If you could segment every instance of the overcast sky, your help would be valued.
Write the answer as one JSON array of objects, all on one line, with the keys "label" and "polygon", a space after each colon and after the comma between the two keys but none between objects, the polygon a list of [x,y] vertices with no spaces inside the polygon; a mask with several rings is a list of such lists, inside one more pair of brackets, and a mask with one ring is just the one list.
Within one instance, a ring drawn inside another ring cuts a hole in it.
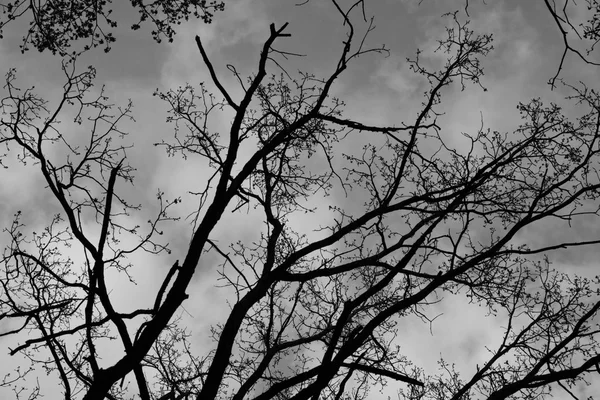
[{"label": "overcast sky", "polygon": [[[123,129],[130,133],[124,142],[135,145],[128,153],[130,164],[137,169],[134,188],[122,188],[133,202],[144,204],[144,212],[135,216],[142,225],[156,209],[155,194],[160,188],[170,197],[182,196],[185,203],[179,214],[186,215],[185,206],[193,210],[195,199],[185,193],[202,188],[203,172],[197,162],[176,157],[167,158],[164,149],[153,144],[173,137],[172,127],[165,123],[166,106],[151,94],[157,89],[165,90],[189,83],[194,84],[211,81],[194,41],[195,34],[200,36],[223,83],[238,99],[241,92],[225,64],[233,64],[244,76],[255,71],[262,42],[269,37],[269,24],[274,22],[277,27],[288,21],[291,38],[281,38],[276,45],[278,49],[305,55],[281,61],[291,73],[300,70],[324,77],[333,71],[345,39],[345,31],[339,16],[327,1],[313,0],[302,6],[294,5],[299,1],[263,0],[226,0],[226,11],[217,14],[213,24],[191,21],[181,26],[173,44],[153,42],[147,29],[135,32],[125,29],[131,22],[131,14],[125,9],[116,12],[123,20],[111,52],[106,54],[99,49],[77,61],[79,68],[92,63],[97,69],[97,86],[105,85],[106,93],[116,105],[133,100],[135,122],[127,122]],[[562,50],[561,38],[541,0],[472,1],[469,10],[472,27],[476,32],[493,33],[495,50],[484,60],[485,76],[482,83],[488,90],[470,86],[464,92],[455,86],[445,92],[442,107],[446,114],[439,121],[445,140],[460,148],[462,141],[461,132],[477,132],[483,121],[491,130],[510,131],[518,127],[516,104],[537,97],[560,103],[565,94],[561,88],[551,91],[547,83],[556,71]],[[411,73],[405,60],[419,50],[432,51],[446,21],[439,16],[447,12],[463,9],[464,0],[425,0],[420,7],[417,0],[381,0],[368,2],[367,13],[375,17],[376,30],[367,39],[370,45],[386,44],[390,56],[368,55],[351,64],[332,91],[347,103],[345,115],[361,122],[380,125],[410,124],[419,108],[424,87],[421,80]],[[447,298],[438,306],[440,317],[431,328],[420,323],[408,323],[402,327],[403,348],[416,364],[435,374],[440,355],[469,373],[487,358],[484,345],[492,345],[502,332],[499,321],[484,317],[485,312],[456,298]],[[0,225],[7,226],[16,210],[23,210],[30,227],[41,226],[58,207],[44,188],[37,170],[9,162],[10,169],[0,171]],[[8,31],[5,40],[0,41],[0,72],[16,66],[20,87],[34,86],[49,100],[58,95],[64,82],[59,59],[32,51],[24,55],[19,50],[20,32]],[[138,288],[118,283],[112,293],[130,307],[149,305],[154,299],[146,294],[155,292],[168,266],[184,256],[191,227],[184,222],[165,229],[174,252],[169,256],[154,258],[142,254],[133,258]],[[191,299],[184,305],[190,316],[199,351],[209,345],[208,323],[221,320],[227,307],[222,291],[214,288],[216,260],[208,258],[200,268]],[[555,267],[587,275],[595,273],[598,250],[592,248],[582,251],[554,254]],[[558,232],[543,226],[529,230],[521,239],[538,243],[561,239],[565,235],[579,237],[598,234],[598,228],[578,220],[571,230]],[[227,215],[218,231],[224,240],[252,238],[257,221],[252,214],[243,220]],[[598,82],[599,71],[568,56],[562,76],[571,81]],[[300,230],[308,231],[319,225],[319,213],[294,220]],[[215,125],[227,129],[230,123],[224,115]],[[1,339],[2,353],[13,340]],[[279,74],[279,68],[270,63],[269,72]],[[332,200],[343,206],[349,199],[337,198]],[[591,389],[582,389],[581,395],[592,395]],[[459,18],[467,18],[462,10]]]}]

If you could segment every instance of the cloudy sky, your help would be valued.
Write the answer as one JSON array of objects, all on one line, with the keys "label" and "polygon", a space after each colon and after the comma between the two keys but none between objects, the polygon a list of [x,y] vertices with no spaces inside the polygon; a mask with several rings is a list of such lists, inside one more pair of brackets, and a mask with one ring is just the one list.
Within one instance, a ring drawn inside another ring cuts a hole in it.
[{"label": "cloudy sky", "polygon": [[[93,51],[77,61],[82,68],[92,63],[97,69],[97,86],[105,85],[106,93],[115,104],[123,104],[132,99],[134,121],[126,122],[122,129],[130,133],[125,142],[134,145],[128,152],[130,164],[137,169],[134,187],[122,187],[132,201],[144,205],[144,211],[135,217],[143,224],[156,208],[156,192],[160,189],[170,197],[182,196],[185,205],[177,211],[183,216],[195,206],[195,199],[186,193],[202,187],[203,170],[194,160],[166,156],[164,149],[153,144],[173,137],[172,126],[165,123],[167,106],[151,94],[155,91],[211,81],[194,41],[195,34],[200,36],[222,81],[235,97],[242,93],[234,78],[225,66],[232,63],[243,76],[255,72],[261,44],[269,35],[269,24],[281,25],[289,21],[287,32],[293,36],[277,41],[277,49],[305,55],[280,61],[291,72],[300,70],[324,77],[332,72],[343,45],[345,31],[339,16],[327,1],[312,0],[301,6],[295,1],[265,0],[226,0],[226,11],[217,15],[212,25],[191,21],[181,26],[172,44],[153,42],[146,28],[136,32],[125,29],[132,20],[131,11],[116,9],[121,23],[112,52]],[[487,91],[472,86],[463,91],[454,86],[444,93],[443,116],[439,121],[445,140],[459,149],[463,140],[461,132],[476,132],[483,121],[492,130],[511,131],[519,125],[516,103],[536,97],[561,103],[565,93],[561,88],[551,91],[547,83],[556,71],[562,51],[561,37],[542,1],[489,0],[484,3],[472,0],[469,9],[472,30],[494,34],[494,51],[484,60],[485,76],[482,82]],[[332,91],[346,102],[346,115],[364,123],[386,125],[410,124],[420,106],[424,83],[409,70],[406,58],[413,57],[417,49],[433,51],[446,22],[440,15],[461,9],[460,18],[465,19],[463,0],[402,0],[369,1],[366,14],[374,16],[376,28],[368,38],[369,45],[386,44],[390,56],[368,55],[355,61],[337,83]],[[447,298],[438,307],[439,316],[432,328],[415,323],[402,326],[405,352],[430,373],[435,373],[440,354],[467,372],[486,358],[485,345],[492,345],[501,333],[500,322],[484,317],[484,312],[456,298]],[[48,195],[35,168],[8,161],[9,169],[0,171],[0,225],[7,226],[16,210],[23,210],[30,227],[41,226],[58,207]],[[16,67],[20,87],[33,86],[49,100],[58,95],[64,82],[59,59],[32,51],[23,55],[19,50],[21,31],[6,31],[6,39],[0,42],[0,72]],[[132,306],[148,306],[165,272],[165,266],[184,256],[191,226],[184,220],[165,229],[173,254],[156,259],[142,254],[133,258],[136,268],[133,272],[138,287],[115,283],[113,296]],[[216,260],[206,260],[199,272],[191,300],[185,304],[199,348],[210,344],[207,335],[209,323],[219,321],[227,307],[222,290],[214,288]],[[587,275],[594,273],[597,249],[554,254],[555,267]],[[243,221],[238,216],[225,218],[218,233],[225,241],[252,238],[256,217],[249,215]],[[558,232],[539,227],[526,232],[531,241],[560,240],[564,235],[577,236],[592,235],[599,230],[579,220],[569,232]],[[599,70],[568,56],[562,76],[571,81],[598,82]],[[294,221],[299,230],[310,232],[319,222],[319,214]],[[230,123],[225,113],[214,125],[226,130]],[[13,343],[12,339],[1,339],[2,352]],[[271,63],[268,71],[279,75],[280,70]],[[580,395],[592,395],[592,389],[583,388]],[[73,126],[71,135],[86,135]],[[342,206],[349,199],[335,199]],[[51,381],[46,383],[50,394],[53,390]],[[572,20],[584,17],[576,12]]]}]

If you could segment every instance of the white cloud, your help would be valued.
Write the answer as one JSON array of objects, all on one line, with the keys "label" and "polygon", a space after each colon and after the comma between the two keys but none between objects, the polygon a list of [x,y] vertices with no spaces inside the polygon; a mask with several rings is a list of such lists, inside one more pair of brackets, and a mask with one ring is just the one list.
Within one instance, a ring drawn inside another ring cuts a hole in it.
[{"label": "white cloud", "polygon": [[164,87],[173,87],[189,81],[194,82],[209,80],[209,76],[195,41],[196,34],[200,37],[203,45],[219,76],[224,81],[234,81],[231,73],[224,68],[226,63],[233,63],[223,55],[230,49],[241,43],[252,47],[252,53],[257,60],[259,47],[268,35],[268,23],[265,18],[264,3],[253,0],[228,1],[225,12],[219,13],[211,24],[205,24],[200,21],[193,21],[182,25],[177,34],[175,43],[171,46],[168,61],[164,64],[161,82]]},{"label": "white cloud", "polygon": [[379,85],[377,89],[383,90],[387,89],[392,90],[405,99],[412,98],[419,87],[419,77],[414,72],[410,71],[406,62],[405,58],[397,55],[393,55],[381,60],[378,66],[372,77],[373,84]]}]

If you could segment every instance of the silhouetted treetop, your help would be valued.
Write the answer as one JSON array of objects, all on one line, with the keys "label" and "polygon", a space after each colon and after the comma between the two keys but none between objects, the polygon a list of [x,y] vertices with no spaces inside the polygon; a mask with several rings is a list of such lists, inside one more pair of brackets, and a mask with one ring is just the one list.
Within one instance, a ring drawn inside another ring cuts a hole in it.
[{"label": "silhouetted treetop", "polygon": [[[101,45],[108,52],[111,45],[116,39],[113,32],[117,25],[117,18],[113,15],[112,0],[70,0],[38,1],[16,0],[0,4],[0,38],[2,38],[4,31],[11,22],[18,20],[22,23],[29,19],[29,27],[20,46],[23,53],[32,47],[41,52],[47,50],[60,55],[75,54]],[[170,43],[176,33],[174,27],[191,18],[200,19],[207,23],[211,22],[215,12],[224,10],[223,1],[205,0],[156,0],[152,1],[130,0],[131,5],[139,14],[139,19],[131,25],[131,29],[138,30],[144,22],[150,21],[154,25],[151,34],[158,43],[166,38]]]}]

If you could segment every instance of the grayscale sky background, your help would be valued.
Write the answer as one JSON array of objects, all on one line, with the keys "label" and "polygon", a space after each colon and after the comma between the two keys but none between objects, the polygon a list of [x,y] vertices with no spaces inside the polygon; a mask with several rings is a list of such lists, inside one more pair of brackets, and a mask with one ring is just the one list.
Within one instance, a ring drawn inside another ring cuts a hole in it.
[{"label": "grayscale sky background", "polygon": [[[217,14],[212,25],[193,20],[181,26],[173,44],[156,44],[151,38],[147,27],[135,32],[128,29],[134,17],[129,9],[117,7],[115,13],[121,23],[112,51],[107,54],[98,49],[77,61],[80,69],[92,63],[97,69],[96,87],[103,85],[112,103],[125,105],[128,99],[133,100],[135,121],[122,126],[130,134],[124,141],[134,145],[128,152],[130,164],[137,169],[134,187],[120,187],[133,203],[141,203],[145,210],[135,217],[142,226],[156,209],[156,191],[161,188],[170,198],[181,196],[185,202],[176,212],[183,216],[195,208],[196,200],[186,192],[201,189],[206,173],[196,160],[166,156],[164,149],[152,144],[173,138],[173,128],[165,123],[167,106],[151,94],[157,89],[165,90],[189,83],[209,82],[210,78],[194,41],[195,34],[200,36],[224,85],[238,98],[241,92],[234,78],[224,65],[232,63],[243,76],[255,71],[262,42],[269,36],[269,24],[290,22],[287,31],[292,37],[279,40],[275,48],[305,55],[282,62],[290,72],[300,70],[326,77],[334,68],[346,34],[339,17],[327,1],[313,0],[302,6],[296,6],[297,0],[226,0],[226,11]],[[484,61],[485,75],[482,82],[488,91],[470,85],[464,92],[456,85],[444,92],[442,107],[446,114],[438,120],[445,140],[458,148],[466,143],[460,132],[476,132],[482,123],[493,130],[513,131],[519,123],[516,105],[536,97],[561,103],[566,92],[561,88],[551,91],[547,83],[556,71],[562,50],[561,38],[541,0],[487,0],[484,6],[481,1],[470,0],[471,27],[477,32],[494,34],[494,50]],[[447,21],[439,17],[446,12],[461,10],[460,17],[464,20],[464,0],[426,0],[418,7],[418,0],[381,0],[368,2],[367,13],[375,17],[376,30],[367,39],[370,45],[386,44],[390,51],[389,57],[373,54],[362,57],[352,64],[335,86],[334,93],[347,103],[345,115],[361,122],[379,125],[411,124],[425,89],[422,79],[409,71],[405,58],[414,56],[418,47],[430,56]],[[447,297],[433,308],[432,316],[439,315],[431,327],[419,321],[404,321],[401,327],[401,345],[407,356],[428,372],[437,373],[437,361],[441,355],[467,376],[488,357],[484,346],[496,346],[503,321],[485,317],[485,310],[468,304],[459,297]],[[9,169],[0,170],[0,226],[7,226],[18,209],[25,213],[25,221],[32,230],[39,229],[58,208],[43,184],[38,169],[8,161]],[[112,296],[122,299],[124,310],[137,306],[148,307],[169,266],[177,259],[183,259],[191,230],[190,224],[183,220],[164,229],[174,253],[160,257],[141,254],[133,257],[136,286],[115,280]],[[50,101],[59,94],[64,81],[59,59],[32,51],[22,55],[18,47],[23,32],[13,26],[0,43],[0,72],[16,66],[20,88],[33,86]],[[214,287],[218,260],[207,257],[199,269],[190,299],[184,303],[186,320],[194,333],[194,343],[199,352],[205,352],[212,344],[208,335],[209,324],[223,320],[227,313],[226,291]],[[598,236],[599,228],[579,219],[569,230],[558,230],[550,224],[531,228],[518,239],[533,244],[550,243],[569,237]],[[597,272],[598,247],[552,254],[554,268],[592,276]],[[222,242],[252,239],[260,220],[254,215],[229,214],[220,226],[217,236]],[[562,76],[570,81],[598,82],[600,71],[568,56]],[[292,221],[299,229],[310,233],[326,215],[327,204],[323,204],[314,215],[304,215]],[[24,338],[0,339],[1,354],[0,372],[13,369],[19,357],[8,358],[6,348]],[[40,376],[49,400],[55,397],[57,381]],[[342,207],[358,200],[339,196],[328,200]],[[224,115],[213,124],[225,132],[230,123]],[[73,137],[86,137],[87,133],[69,125]],[[393,384],[381,399],[396,393]],[[277,75],[281,71],[271,63],[268,70]],[[584,398],[595,393],[589,388],[580,393]],[[12,398],[0,390],[0,399]],[[558,393],[557,400],[569,398]]]}]

